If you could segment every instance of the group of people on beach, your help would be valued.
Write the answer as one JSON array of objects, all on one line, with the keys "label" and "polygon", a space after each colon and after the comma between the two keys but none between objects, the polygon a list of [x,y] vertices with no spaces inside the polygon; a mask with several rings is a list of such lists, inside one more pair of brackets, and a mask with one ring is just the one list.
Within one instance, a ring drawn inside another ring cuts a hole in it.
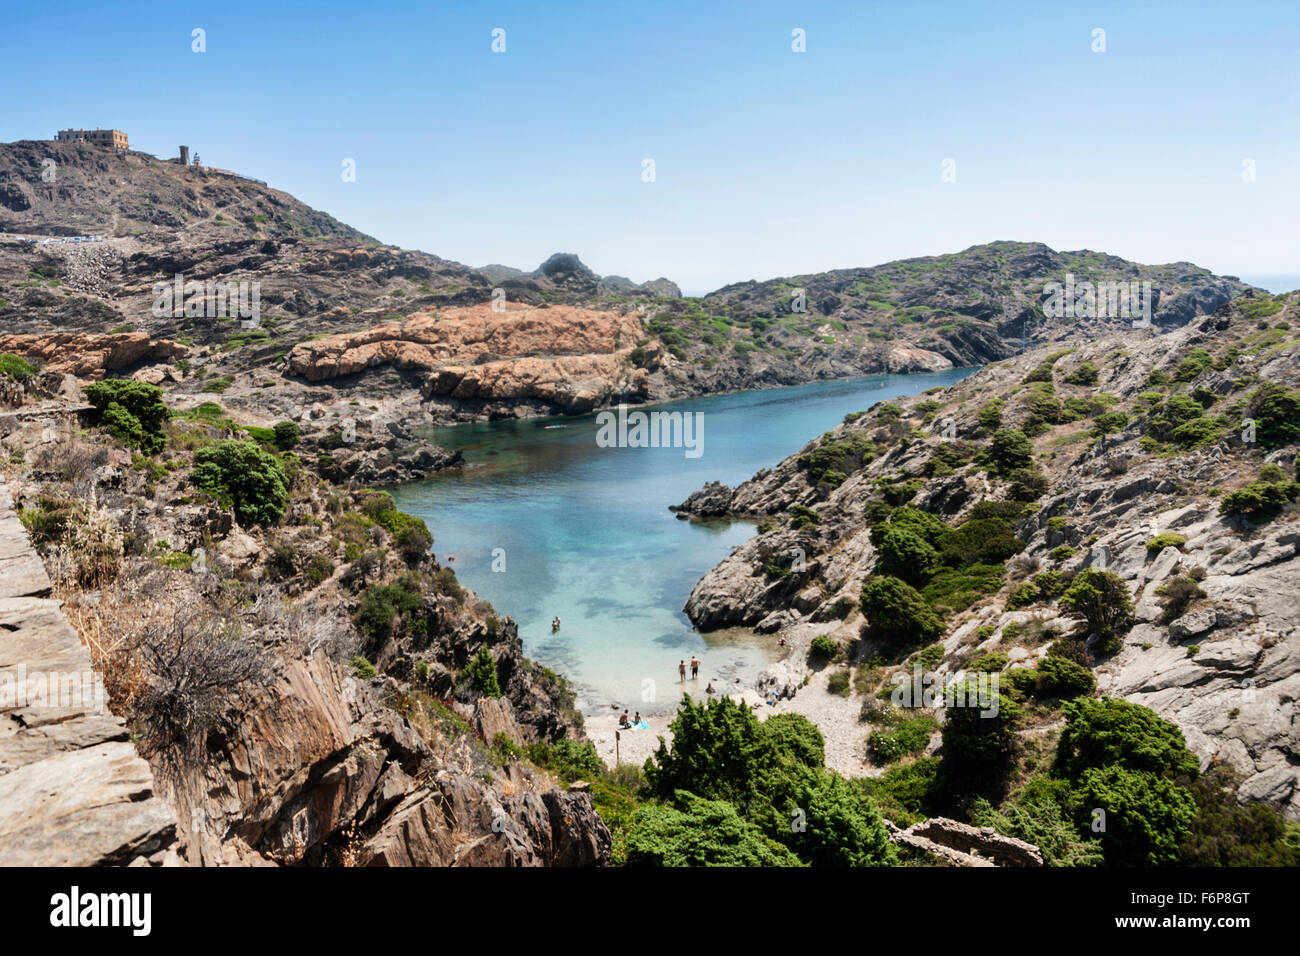
[{"label": "group of people on beach", "polygon": [[636,727],[642,723],[642,718],[638,710],[634,717],[630,719],[626,708],[619,717],[619,725],[620,729],[630,729]]}]

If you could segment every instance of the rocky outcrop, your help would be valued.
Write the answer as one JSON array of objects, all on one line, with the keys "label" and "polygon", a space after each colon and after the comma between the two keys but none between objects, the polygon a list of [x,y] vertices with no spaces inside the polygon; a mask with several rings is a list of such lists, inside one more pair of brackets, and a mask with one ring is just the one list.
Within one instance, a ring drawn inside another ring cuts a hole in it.
[{"label": "rocky outcrop", "polygon": [[684,520],[692,517],[703,518],[721,517],[727,515],[731,512],[732,489],[720,482],[710,481],[702,488],[692,493],[685,501],[678,505],[670,506],[669,510],[675,512],[679,518]]},{"label": "rocky outcrop", "polygon": [[[171,798],[181,816],[195,821],[190,853],[200,863],[342,864],[356,866],[502,866],[601,865],[609,859],[610,835],[585,791],[562,792],[515,761],[496,779],[467,740],[447,749],[435,748],[405,719],[378,702],[393,690],[385,680],[364,681],[347,675],[318,652],[288,663],[271,686],[251,690],[239,721],[222,728],[220,746],[211,747],[204,761],[172,776]],[[479,702],[477,720],[484,729],[522,740],[508,701]]]},{"label": "rocky outcrop", "polygon": [[156,793],[150,766],[137,755],[125,721],[107,711],[103,683],[91,666],[90,653],[62,615],[58,602],[45,598],[52,586],[15,513],[7,487],[0,483],[0,866],[39,866],[146,865],[179,862],[174,848],[177,832],[175,813]]},{"label": "rocky outcrop", "polygon": [[[1006,652],[1010,668],[1035,667],[1055,635],[1076,631],[1080,622],[1061,611],[1054,596],[1030,602],[1030,609],[1007,606],[1011,592],[1040,571],[1055,571],[1065,580],[1084,568],[1105,568],[1127,582],[1138,616],[1117,652],[1102,652],[1094,638],[1090,658],[1100,692],[1142,704],[1177,724],[1204,769],[1216,764],[1231,771],[1241,800],[1260,800],[1300,820],[1300,773],[1293,758],[1300,741],[1295,702],[1300,692],[1300,514],[1293,505],[1257,521],[1220,514],[1221,496],[1254,479],[1266,465],[1290,481],[1297,449],[1293,439],[1264,450],[1242,442],[1235,427],[1256,388],[1270,382],[1292,391],[1300,378],[1300,350],[1289,336],[1299,316],[1292,296],[1267,332],[1234,305],[1194,325],[1163,334],[1132,330],[1094,341],[1078,338],[987,367],[938,394],[893,400],[901,414],[857,416],[731,491],[711,486],[683,503],[734,514],[769,516],[758,533],[699,580],[684,609],[702,630],[741,625],[785,637],[794,655],[803,653],[810,633],[827,632],[846,643],[857,638],[864,620],[858,603],[864,581],[877,569],[870,528],[903,499],[956,525],[978,501],[1007,499],[1013,487],[970,460],[990,442],[977,414],[994,399],[1002,401],[1001,427],[1024,428],[1031,417],[1027,376],[1056,351],[1053,401],[1082,411],[1096,397],[1124,416],[1119,432],[1094,434],[1095,411],[1043,427],[1033,447],[1045,489],[1016,527],[1025,549],[1010,560],[1001,589],[949,619],[940,668],[954,674],[975,653]],[[1196,447],[1150,444],[1150,402],[1162,394],[1197,396],[1222,437]],[[831,442],[871,444],[871,454],[847,458],[833,482],[815,480],[805,461],[814,448]],[[1086,362],[1099,371],[1096,385],[1080,386],[1069,381]],[[765,688],[789,687],[793,674],[765,674]],[[1197,349],[1207,350],[1213,364],[1181,365]],[[915,483],[888,503],[881,493],[905,480]],[[1031,640],[1002,636],[1010,626],[1040,635]],[[1158,549],[1149,546],[1160,533],[1176,543]],[[1170,600],[1169,585],[1188,596],[1184,605]],[[1162,393],[1153,383],[1184,378]]]},{"label": "rocky outcrop", "polygon": [[142,364],[169,362],[185,354],[186,348],[172,341],[152,339],[145,331],[102,335],[70,333],[0,335],[0,353],[7,352],[18,354],[49,372],[70,374],[83,379],[101,379],[106,373],[126,370]]},{"label": "rocky outcrop", "polygon": [[648,372],[632,367],[631,354],[643,331],[637,316],[569,307],[537,308],[513,303],[497,312],[488,304],[415,316],[401,323],[384,323],[357,334],[331,336],[297,345],[288,356],[289,369],[313,383],[340,378],[387,366],[412,374],[426,397],[446,399],[480,408],[505,409],[528,402],[568,413],[582,413],[621,397],[644,397],[648,387]]},{"label": "rocky outcrop", "polygon": [[1044,859],[1038,847],[1016,838],[999,834],[991,827],[978,828],[952,819],[938,817],[928,819],[903,829],[885,820],[891,842],[927,854],[943,865],[979,867],[1040,867],[1044,865]]},{"label": "rocky outcrop", "polygon": [[953,362],[948,358],[936,352],[914,346],[896,345],[891,348],[886,361],[886,371],[896,374],[942,371],[953,368]]}]

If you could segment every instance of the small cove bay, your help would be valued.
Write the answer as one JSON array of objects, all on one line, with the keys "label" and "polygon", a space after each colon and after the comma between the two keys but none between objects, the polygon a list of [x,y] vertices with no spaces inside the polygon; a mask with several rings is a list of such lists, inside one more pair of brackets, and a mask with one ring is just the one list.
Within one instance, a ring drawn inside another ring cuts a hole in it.
[{"label": "small cove bay", "polygon": [[[950,384],[974,372],[974,368],[935,373],[887,375],[688,399],[666,405],[628,409],[703,414],[699,448],[600,447],[596,415],[483,423],[435,429],[427,436],[445,448],[462,450],[467,466],[391,490],[399,508],[425,519],[435,537],[434,551],[465,585],[517,622],[527,656],[573,680],[584,713],[608,713],[614,705],[653,714],[673,710],[682,691],[676,665],[694,654],[703,660],[699,678],[684,689],[701,695],[708,681],[727,692],[746,685],[782,652],[773,638],[738,629],[700,635],[681,610],[695,582],[757,530],[751,521],[687,522],[667,510],[712,479],[734,487],[765,467],[772,467],[851,413],[895,397]],[[552,632],[551,620],[560,617],[561,629]]]}]

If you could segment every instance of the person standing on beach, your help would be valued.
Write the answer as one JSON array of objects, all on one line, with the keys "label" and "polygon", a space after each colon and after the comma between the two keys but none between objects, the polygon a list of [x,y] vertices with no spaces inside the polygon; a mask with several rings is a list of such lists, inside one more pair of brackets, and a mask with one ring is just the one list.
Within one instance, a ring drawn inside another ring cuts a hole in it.
[{"label": "person standing on beach", "polygon": [[698,679],[698,672],[701,661],[694,654],[691,659],[691,676],[692,680]]},{"label": "person standing on beach", "polygon": [[681,682],[685,682],[686,678],[686,665],[684,660],[679,661],[679,677]]}]

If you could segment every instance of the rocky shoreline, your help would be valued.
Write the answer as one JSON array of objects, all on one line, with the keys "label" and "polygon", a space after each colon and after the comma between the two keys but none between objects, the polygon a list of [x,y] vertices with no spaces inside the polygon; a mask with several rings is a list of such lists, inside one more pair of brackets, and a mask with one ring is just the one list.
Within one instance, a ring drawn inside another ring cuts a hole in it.
[{"label": "rocky shoreline", "polygon": [[[1223,765],[1240,777],[1239,800],[1260,800],[1300,820],[1300,779],[1288,755],[1296,746],[1292,704],[1300,677],[1300,643],[1294,595],[1300,590],[1300,541],[1293,507],[1263,525],[1223,516],[1217,497],[1248,481],[1258,468],[1284,481],[1297,453],[1293,443],[1243,445],[1228,420],[1206,420],[1202,432],[1222,436],[1189,449],[1150,444],[1161,420],[1147,411],[1160,383],[1179,379],[1212,407],[1226,396],[1259,394],[1260,382],[1285,388],[1300,378],[1296,346],[1285,338],[1293,303],[1270,334],[1243,319],[1241,303],[1163,337],[1132,331],[1093,341],[1076,339],[997,363],[948,388],[909,398],[850,420],[735,489],[711,482],[671,509],[681,518],[758,517],[761,531],[698,582],[684,609],[697,628],[749,627],[787,641],[790,663],[765,676],[760,690],[794,691],[794,703],[825,693],[825,673],[801,687],[810,639],[823,633],[840,648],[839,670],[875,655],[858,599],[880,557],[871,530],[892,507],[906,502],[956,525],[977,502],[1007,495],[1007,484],[969,464],[972,447],[985,432],[977,414],[997,401],[1003,428],[1029,428],[1047,406],[1021,384],[1059,367],[1052,415],[1062,415],[1064,398],[1084,408],[1085,396],[1105,393],[1109,432],[1102,432],[1082,414],[1075,424],[1046,422],[1032,444],[1047,481],[1015,528],[1025,545],[1009,564],[1011,582],[955,617],[940,639],[941,655],[931,665],[951,674],[981,655],[1004,655],[1011,670],[1035,667],[1049,650],[1043,637],[1071,633],[1078,623],[1054,600],[1032,599],[1031,575],[1046,570],[1067,577],[1093,567],[1115,572],[1127,583],[1136,607],[1136,622],[1118,648],[1092,651],[1097,683],[1103,692],[1145,705],[1178,724],[1204,768]],[[864,704],[862,722],[814,716],[827,738],[828,756],[838,746],[853,750],[859,765],[843,772],[877,774],[863,742],[873,728]],[[1169,610],[1170,583],[1196,595],[1187,609]],[[831,480],[816,479],[824,461],[843,471]],[[1095,381],[1076,392],[1063,378]]]}]

